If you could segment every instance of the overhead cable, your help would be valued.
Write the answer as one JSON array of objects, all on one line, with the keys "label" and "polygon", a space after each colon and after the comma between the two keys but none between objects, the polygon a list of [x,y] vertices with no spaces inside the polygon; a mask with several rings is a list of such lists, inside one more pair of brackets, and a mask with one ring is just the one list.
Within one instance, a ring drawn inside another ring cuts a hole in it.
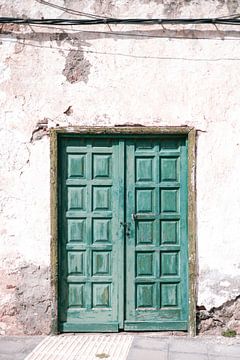
[{"label": "overhead cable", "polygon": [[88,18],[107,18],[107,16],[103,16],[96,14],[89,13],[83,12],[73,9],[65,7],[52,3],[49,2],[44,0],[35,0],[39,3],[43,5],[45,5],[70,14],[76,16],[84,16]]},{"label": "overhead cable", "polygon": [[25,24],[32,25],[36,24],[51,25],[89,25],[112,24],[124,24],[135,25],[139,24],[148,25],[153,25],[157,24],[162,25],[189,25],[208,24],[219,25],[217,24],[226,25],[240,25],[240,15],[230,16],[232,17],[210,18],[191,18],[167,19],[155,18],[151,19],[137,18],[107,18],[85,19],[64,19],[60,18],[56,19],[47,19],[43,18],[39,19],[27,18],[0,17],[0,24]]}]

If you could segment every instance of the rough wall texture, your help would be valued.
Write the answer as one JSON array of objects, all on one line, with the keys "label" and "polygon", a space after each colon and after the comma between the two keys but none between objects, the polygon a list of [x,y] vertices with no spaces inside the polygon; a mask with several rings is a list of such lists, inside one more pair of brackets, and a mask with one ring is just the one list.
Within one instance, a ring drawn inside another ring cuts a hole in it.
[{"label": "rough wall texture", "polygon": [[214,307],[208,311],[205,309],[199,310],[197,314],[197,322],[199,333],[203,333],[219,335],[224,331],[229,330],[235,331],[238,334],[240,334],[240,295],[235,298],[224,303],[220,306],[216,308]]},{"label": "rough wall texture", "polygon": [[[198,304],[205,307],[208,315],[201,315],[200,331],[208,331],[206,321],[216,314],[225,325],[239,329],[239,321],[240,267],[240,213],[239,209],[240,199],[239,177],[240,161],[240,94],[239,89],[240,33],[238,28],[230,27],[197,26],[191,27],[161,26],[106,26],[78,28],[57,28],[6,25],[1,29],[0,40],[0,158],[0,222],[1,226],[0,269],[1,274],[0,303],[0,334],[45,333],[50,332],[51,314],[51,295],[49,278],[50,264],[49,142],[48,133],[49,128],[64,125],[103,125],[108,126],[127,123],[147,125],[189,125],[198,129],[197,154],[197,170]],[[240,11],[240,1],[233,0],[205,1],[164,1],[152,0],[114,1],[108,0],[90,1],[56,0],[55,4],[85,13],[121,17],[172,17],[223,16]],[[75,17],[69,11],[47,5],[40,1],[4,1],[0,7],[2,16],[59,17]],[[221,312],[232,298],[235,305],[228,305],[228,316]]]}]

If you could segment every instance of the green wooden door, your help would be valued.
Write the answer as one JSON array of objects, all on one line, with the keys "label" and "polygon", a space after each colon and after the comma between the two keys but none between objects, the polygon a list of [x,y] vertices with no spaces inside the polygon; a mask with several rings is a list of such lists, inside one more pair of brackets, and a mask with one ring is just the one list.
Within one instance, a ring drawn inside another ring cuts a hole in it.
[{"label": "green wooden door", "polygon": [[158,140],[153,139],[146,141],[127,141],[127,155],[126,220],[129,225],[129,232],[126,238],[126,270],[127,274],[126,281],[126,307],[125,330],[187,330],[188,304],[188,285],[187,276],[188,260],[187,252],[187,155],[185,141],[174,139],[166,139]]},{"label": "green wooden door", "polygon": [[120,329],[133,330],[187,330],[188,304],[187,180],[187,145],[185,139],[177,137],[142,139],[76,136],[65,135],[60,138],[58,176],[59,194],[59,331],[116,331]]},{"label": "green wooden door", "polygon": [[111,140],[68,138],[63,138],[60,145],[59,168],[60,183],[61,187],[59,193],[60,206],[59,227],[61,241],[59,251],[59,288],[60,292],[59,303],[59,318],[61,331],[117,331],[123,323],[123,286],[122,281],[124,261],[123,257],[124,239],[124,233],[119,224],[123,219],[124,187],[121,166],[124,154],[118,141]]}]

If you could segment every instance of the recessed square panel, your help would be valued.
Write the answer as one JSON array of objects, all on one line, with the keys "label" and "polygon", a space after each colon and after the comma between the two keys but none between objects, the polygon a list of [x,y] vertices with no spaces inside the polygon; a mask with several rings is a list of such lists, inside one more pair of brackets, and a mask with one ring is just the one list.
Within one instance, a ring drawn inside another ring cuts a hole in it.
[{"label": "recessed square panel", "polygon": [[175,139],[171,140],[172,139],[165,139],[167,140],[162,140],[160,145],[160,149],[163,150],[171,151],[175,151],[179,150],[179,146],[180,144],[179,140]]},{"label": "recessed square panel", "polygon": [[108,139],[104,138],[106,139],[95,139],[92,141],[91,142],[93,148],[98,148],[100,147],[101,149],[105,147],[109,148],[110,147],[114,144],[113,143],[112,139]]},{"label": "recessed square panel", "polygon": [[178,284],[171,284],[163,283],[165,284],[161,284],[161,307],[174,307],[178,306]]},{"label": "recessed square panel", "polygon": [[111,210],[111,187],[106,187],[102,186],[100,187],[95,186],[94,188],[93,186],[93,210]]},{"label": "recessed square panel", "polygon": [[153,142],[147,141],[139,141],[139,139],[135,145],[135,149],[136,151],[141,150],[139,151],[146,150],[153,150],[155,145]]},{"label": "recessed square panel", "polygon": [[176,221],[161,221],[161,244],[177,244],[178,242],[178,222]]},{"label": "recessed square panel", "polygon": [[154,241],[153,236],[153,225],[154,225],[153,221],[138,221],[137,224],[136,228],[137,230],[137,244],[153,244]]},{"label": "recessed square panel", "polygon": [[92,289],[93,295],[93,307],[96,308],[107,308],[111,307],[111,284],[107,283],[96,283],[92,285],[93,287],[93,291]]},{"label": "recessed square panel", "polygon": [[86,220],[84,219],[69,219],[68,222],[68,240],[69,242],[73,241],[82,242],[86,242]]},{"label": "recessed square panel", "polygon": [[136,158],[136,181],[143,182],[149,181],[153,181],[153,158]]},{"label": "recessed square panel", "polygon": [[82,153],[86,151],[86,147],[87,143],[86,142],[87,140],[83,138],[79,139],[80,138],[71,141],[71,143],[73,144],[66,146],[66,152],[69,153]]},{"label": "recessed square panel", "polygon": [[110,154],[106,155],[98,154],[93,154],[93,178],[109,178],[111,177],[112,169],[112,159]]},{"label": "recessed square panel", "polygon": [[84,187],[68,187],[68,210],[85,210],[86,208],[86,188]]},{"label": "recessed square panel", "polygon": [[136,308],[154,308],[154,286],[156,285],[152,284],[137,284],[136,287]]},{"label": "recessed square panel", "polygon": [[111,243],[112,234],[111,233],[111,219],[93,219],[93,224],[92,222],[93,230],[93,242],[106,242]]},{"label": "recessed square panel", "polygon": [[92,274],[98,276],[111,275],[111,252],[109,251],[93,251],[92,256],[92,263],[93,267]]},{"label": "recessed square panel", "polygon": [[69,284],[69,305],[70,307],[74,306],[79,307],[84,307],[84,297],[85,299],[84,293],[84,289],[85,285],[83,284]]},{"label": "recessed square panel", "polygon": [[179,191],[176,189],[162,189],[161,192],[161,212],[166,213],[164,212],[169,212],[173,213],[174,212],[178,212],[179,207],[178,203],[179,203],[178,199],[179,195]]},{"label": "recessed square panel", "polygon": [[179,175],[178,162],[178,158],[161,158],[161,170],[160,168],[161,180],[162,182],[167,181],[179,181]]},{"label": "recessed square panel", "polygon": [[154,274],[154,252],[138,252],[136,255],[136,276],[153,276]]},{"label": "recessed square panel", "polygon": [[153,189],[137,189],[136,192],[136,208],[138,213],[142,213],[153,212]]},{"label": "recessed square panel", "polygon": [[84,275],[85,271],[85,252],[83,251],[69,251],[68,254],[68,272],[71,276],[73,274],[80,275]]},{"label": "recessed square panel", "polygon": [[161,268],[161,276],[178,276],[179,272],[179,268],[178,253],[176,252],[162,252],[161,255],[161,262],[160,260]]},{"label": "recessed square panel", "polygon": [[84,178],[85,176],[85,155],[81,154],[69,154],[68,157],[68,177],[71,178]]}]

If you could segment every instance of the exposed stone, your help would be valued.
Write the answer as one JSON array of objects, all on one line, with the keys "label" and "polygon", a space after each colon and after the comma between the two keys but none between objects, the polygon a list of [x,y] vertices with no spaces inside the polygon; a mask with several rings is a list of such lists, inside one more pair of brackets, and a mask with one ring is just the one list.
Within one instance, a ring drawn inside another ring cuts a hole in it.
[{"label": "exposed stone", "polygon": [[17,285],[8,289],[5,287],[9,292],[11,289],[11,294],[9,294],[9,301],[4,301],[4,294],[6,298],[6,294],[1,287],[0,309],[1,307],[0,318],[0,334],[5,335],[19,335],[21,334],[36,335],[46,334],[50,332],[51,307],[50,290],[50,286],[48,269],[43,269],[30,264],[21,268],[21,271],[5,273],[1,272],[1,279],[2,283],[12,278],[16,281]]},{"label": "exposed stone", "polygon": [[2,32],[6,34],[9,33],[9,34],[13,32],[18,32],[20,29],[20,25],[18,24],[5,24],[2,26],[2,30],[1,28],[0,33]]},{"label": "exposed stone", "polygon": [[240,320],[240,310],[237,310],[234,314],[234,319],[236,320]]},{"label": "exposed stone", "polygon": [[199,310],[197,316],[198,326],[199,333],[219,334],[222,329],[228,329],[235,330],[240,335],[240,309],[239,311],[240,303],[240,295],[234,299],[226,302],[217,308],[213,308],[209,311],[205,310]]},{"label": "exposed stone", "polygon": [[88,77],[90,73],[90,69],[91,65],[89,61],[85,59],[83,51],[79,49],[79,50],[70,50],[66,58],[66,62],[65,67],[63,71],[63,75],[66,76],[67,81],[71,83],[74,83],[82,81],[86,83],[88,82]]},{"label": "exposed stone", "polygon": [[240,335],[240,321],[235,320],[231,320],[227,325],[228,328],[232,330],[235,330],[238,335]]},{"label": "exposed stone", "polygon": [[229,11],[230,14],[235,14],[237,11],[239,7],[239,1],[237,0],[226,0],[227,7]]},{"label": "exposed stone", "polygon": [[205,332],[212,328],[214,324],[214,322],[212,318],[207,318],[209,319],[205,319],[205,321],[201,324],[201,328],[202,332]]}]

